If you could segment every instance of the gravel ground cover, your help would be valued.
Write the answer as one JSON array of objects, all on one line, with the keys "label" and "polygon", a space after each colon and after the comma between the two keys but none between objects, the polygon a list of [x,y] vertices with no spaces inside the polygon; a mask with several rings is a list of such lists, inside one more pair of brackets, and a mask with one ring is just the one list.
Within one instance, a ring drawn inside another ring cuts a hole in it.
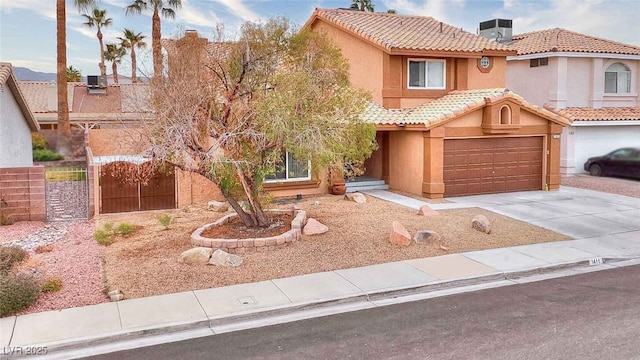
[{"label": "gravel ground cover", "polygon": [[596,177],[584,174],[582,175],[564,176],[563,175],[561,185],[586,189],[622,195],[638,198],[640,198],[640,180],[625,179],[606,177]]},{"label": "gravel ground cover", "polygon": [[[244,264],[237,268],[226,268],[207,265],[186,265],[177,262],[178,255],[191,247],[190,236],[192,231],[206,223],[211,223],[225,214],[206,211],[203,207],[189,207],[182,210],[99,215],[97,223],[128,221],[140,227],[129,237],[116,237],[114,243],[104,248],[104,270],[109,289],[120,289],[127,298],[133,298],[267,280],[311,273],[468,251],[569,239],[563,235],[481,209],[463,209],[442,211],[435,217],[419,217],[414,210],[369,197],[366,204],[359,204],[345,200],[340,196],[327,195],[302,200],[297,203],[309,216],[327,225],[331,230],[323,235],[308,236],[286,248],[262,253],[243,254]],[[439,232],[442,236],[440,243],[428,245],[413,245],[404,249],[387,242],[393,220],[400,221],[412,235],[417,230],[429,229]],[[477,214],[484,214],[493,224],[493,232],[488,235],[471,229],[471,218]],[[163,230],[157,219],[161,214],[170,214],[175,218],[169,229]],[[317,207],[315,201],[321,202]]]},{"label": "gravel ground cover", "polygon": [[0,244],[4,245],[5,243],[23,239],[29,235],[45,227],[47,223],[41,222],[34,222],[24,221],[22,222],[18,222],[13,224],[0,227]]}]

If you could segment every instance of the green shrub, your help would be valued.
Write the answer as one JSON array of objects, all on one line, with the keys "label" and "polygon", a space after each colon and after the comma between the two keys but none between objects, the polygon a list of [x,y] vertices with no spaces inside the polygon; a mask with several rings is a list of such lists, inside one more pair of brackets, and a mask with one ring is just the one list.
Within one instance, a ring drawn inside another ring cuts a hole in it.
[{"label": "green shrub", "polygon": [[44,150],[49,149],[49,146],[48,141],[44,135],[37,133],[33,133],[32,136],[32,149],[35,150]]},{"label": "green shrub", "polygon": [[112,242],[111,236],[112,234],[104,229],[99,229],[94,232],[94,239],[101,245],[106,246],[110,245],[113,241]]},{"label": "green shrub", "polygon": [[0,274],[7,274],[12,269],[14,265],[28,258],[28,253],[20,247],[14,246],[10,246],[6,247],[0,247]]},{"label": "green shrub", "polygon": [[118,225],[115,232],[115,233],[123,235],[128,235],[132,233],[134,229],[134,227],[132,224],[125,222],[123,222],[119,224]]},{"label": "green shrub", "polygon": [[48,278],[43,284],[41,288],[42,292],[56,292],[60,290],[62,288],[63,284],[61,279],[57,277],[51,277],[53,278]]},{"label": "green shrub", "polygon": [[159,224],[160,223],[163,227],[164,229],[168,229],[173,220],[173,217],[167,214],[164,214],[158,217]]},{"label": "green shrub", "polygon": [[14,223],[10,215],[10,214],[5,213],[9,207],[9,205],[5,198],[3,194],[0,194],[0,226],[10,225]]},{"label": "green shrub", "polygon": [[33,277],[23,276],[18,276],[11,274],[0,275],[0,318],[19,311],[33,304],[38,298],[40,291],[40,287]]},{"label": "green shrub", "polygon": [[102,227],[106,233],[112,234],[114,231],[115,226],[114,223],[110,222],[106,222]]},{"label": "green shrub", "polygon": [[40,150],[33,150],[33,160],[36,161],[54,161],[63,159],[63,156],[48,149],[43,149],[45,150],[38,149]]}]

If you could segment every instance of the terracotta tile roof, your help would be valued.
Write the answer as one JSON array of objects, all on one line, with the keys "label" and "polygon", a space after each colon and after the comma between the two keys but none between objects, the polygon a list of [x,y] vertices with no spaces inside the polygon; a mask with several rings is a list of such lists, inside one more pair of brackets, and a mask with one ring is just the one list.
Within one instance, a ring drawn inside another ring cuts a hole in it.
[{"label": "terracotta tile roof", "polygon": [[364,120],[371,123],[382,125],[412,124],[417,125],[424,124],[426,128],[430,128],[481,108],[491,103],[505,98],[513,100],[523,108],[533,113],[563,125],[569,124],[569,120],[564,116],[533,105],[527,102],[521,97],[505,88],[494,88],[490,89],[478,89],[453,91],[442,97],[417,107],[408,109],[386,109],[376,103],[371,103],[365,112]]},{"label": "terracotta tile roof", "polygon": [[[19,85],[24,95],[27,102],[34,113],[40,113],[57,112],[56,87],[55,82],[23,81],[19,81]],[[75,83],[68,83],[68,101],[70,108],[73,103],[74,89]],[[53,96],[52,101],[49,101],[49,96]]]},{"label": "terracotta tile roof", "polygon": [[547,107],[549,110],[566,117],[574,121],[640,121],[640,107],[611,107],[595,109],[588,107],[571,107],[559,110]]},{"label": "terracotta tile roof", "polygon": [[640,55],[640,47],[599,38],[559,28],[555,28],[514,35],[513,38],[514,42],[509,45],[513,48],[516,49],[519,55],[553,52],[603,53],[633,55]]},{"label": "terracotta tile roof", "polygon": [[117,113],[121,112],[121,101],[120,86],[108,86],[105,94],[89,94],[88,89],[86,84],[82,84],[74,87],[74,98],[75,100],[72,104],[72,111],[75,113]]},{"label": "terracotta tile roof", "polygon": [[5,86],[8,87],[11,92],[31,131],[37,132],[40,128],[28,103],[20,87],[13,71],[11,63],[0,62],[0,90],[4,90]]},{"label": "terracotta tile roof", "polygon": [[481,53],[485,51],[490,51],[513,54],[513,50],[506,46],[496,42],[443,23],[431,17],[399,15],[395,14],[366,12],[340,9],[316,9],[304,27],[308,27],[319,18],[331,23],[347,31],[363,38],[383,48],[388,52],[415,52],[419,51],[432,52],[448,52]]}]

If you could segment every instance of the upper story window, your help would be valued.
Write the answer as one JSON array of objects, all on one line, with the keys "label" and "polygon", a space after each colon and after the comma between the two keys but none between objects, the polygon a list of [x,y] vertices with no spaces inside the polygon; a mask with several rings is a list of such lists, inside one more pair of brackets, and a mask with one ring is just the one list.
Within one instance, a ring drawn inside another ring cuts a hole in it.
[{"label": "upper story window", "polygon": [[631,92],[631,72],[629,68],[625,65],[621,63],[614,63],[608,67],[605,71],[605,93],[618,93],[618,94]]},{"label": "upper story window", "polygon": [[410,59],[408,62],[408,88],[413,89],[445,89],[446,79],[446,60],[426,60]]},{"label": "upper story window", "polygon": [[548,66],[548,58],[544,57],[546,58],[542,58],[530,59],[530,67]]},{"label": "upper story window", "polygon": [[265,176],[265,182],[295,181],[311,180],[310,170],[311,164],[309,160],[301,160],[295,159],[291,153],[287,152],[283,156],[282,160],[276,165],[272,174]]}]

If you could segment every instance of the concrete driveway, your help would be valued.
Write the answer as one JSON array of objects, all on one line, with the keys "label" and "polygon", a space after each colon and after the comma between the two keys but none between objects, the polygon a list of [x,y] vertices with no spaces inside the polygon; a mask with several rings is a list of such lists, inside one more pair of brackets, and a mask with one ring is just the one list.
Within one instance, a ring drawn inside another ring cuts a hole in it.
[{"label": "concrete driveway", "polygon": [[[640,199],[583,189],[562,186],[561,190],[548,192],[542,191],[507,193],[447,198],[456,207],[462,206],[466,207],[471,206],[479,207],[561,233],[577,239],[600,238],[627,240],[640,240]],[[434,208],[446,208],[448,204],[441,204],[434,206],[430,204]]]}]

